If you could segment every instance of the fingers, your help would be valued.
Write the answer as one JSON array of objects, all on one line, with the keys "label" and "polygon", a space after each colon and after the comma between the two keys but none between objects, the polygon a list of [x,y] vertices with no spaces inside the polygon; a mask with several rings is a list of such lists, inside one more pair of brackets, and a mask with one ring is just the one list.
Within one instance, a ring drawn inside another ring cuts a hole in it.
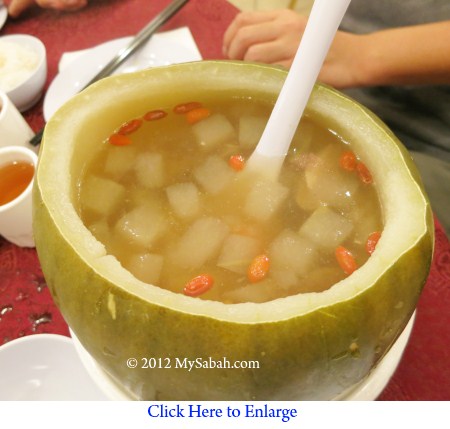
[{"label": "fingers", "polygon": [[291,65],[296,52],[295,45],[293,49],[278,40],[273,40],[273,41],[261,44],[254,45],[249,48],[243,58],[244,61],[255,62],[261,62],[273,65],[281,65],[289,68]]},{"label": "fingers", "polygon": [[11,17],[15,18],[19,16],[26,10],[36,3],[35,2],[34,0],[12,0],[9,5],[8,8],[8,13]]},{"label": "fingers", "polygon": [[77,10],[86,6],[89,0],[11,0],[11,1],[8,7],[8,12],[11,17],[15,18],[20,16],[24,11],[28,9],[35,4],[42,8],[59,10],[64,11],[73,11]]},{"label": "fingers", "polygon": [[230,44],[227,53],[228,57],[232,59],[246,59],[251,51],[259,50],[256,48],[258,47],[274,41],[278,35],[277,28],[270,22],[243,27],[239,30],[236,36]]},{"label": "fingers", "polygon": [[[240,34],[243,30],[251,28],[256,25],[262,24],[260,28],[264,29],[263,24],[271,21],[273,18],[273,13],[270,11],[250,11],[246,12],[242,12],[237,15],[225,32],[223,42],[223,51],[225,55],[229,56],[230,50],[234,50],[236,55],[237,51],[242,51],[242,49],[237,46],[241,43],[240,38],[236,38],[239,32]],[[264,33],[260,33],[260,37],[264,37]],[[234,55],[234,59],[238,59]]]},{"label": "fingers", "polygon": [[74,11],[82,8],[88,4],[88,0],[35,0],[38,5],[43,8],[58,10],[63,11]]},{"label": "fingers", "polygon": [[239,14],[229,27],[224,36],[224,54],[231,59],[237,59],[241,60],[263,62],[271,64],[277,64],[290,65],[296,52],[308,18],[298,14],[292,10],[284,9],[279,10],[252,12],[246,12]]}]

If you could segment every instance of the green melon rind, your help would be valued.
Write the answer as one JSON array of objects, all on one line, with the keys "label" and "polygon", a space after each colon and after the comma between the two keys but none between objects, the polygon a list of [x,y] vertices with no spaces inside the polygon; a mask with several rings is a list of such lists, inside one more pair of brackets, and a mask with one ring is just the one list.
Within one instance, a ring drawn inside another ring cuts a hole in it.
[{"label": "green melon rind", "polygon": [[[83,233],[83,227],[72,222],[72,208],[63,205],[57,207],[55,194],[60,184],[51,170],[65,167],[51,164],[65,143],[56,141],[66,116],[73,116],[72,111],[82,97],[89,99],[96,92],[96,87],[69,103],[47,125],[34,190],[34,226],[36,244],[45,277],[56,303],[70,326],[89,353],[115,378],[137,397],[145,399],[203,400],[330,399],[364,378],[400,334],[413,312],[429,270],[433,247],[433,221],[430,208],[425,196],[419,209],[423,211],[423,224],[409,247],[367,287],[360,285],[356,293],[350,297],[284,317],[272,318],[265,315],[273,306],[286,307],[288,298],[265,304],[244,304],[235,306],[256,315],[254,321],[233,321],[231,309],[229,318],[215,318],[206,312],[197,312],[193,299],[170,293],[161,296],[161,302],[148,302],[145,294],[138,296],[134,291],[143,285],[136,280],[134,287],[118,287],[110,280],[117,272],[111,257],[100,257],[93,268],[87,251],[73,237]],[[210,358],[218,361],[224,357],[231,361],[258,361],[261,368],[252,370],[232,369],[215,370],[199,369],[175,369],[176,359]],[[408,154],[379,120],[360,106],[356,106],[362,116],[366,116],[387,134],[399,151],[405,167],[420,188],[417,173]],[[127,369],[126,359],[131,358],[171,358],[172,369]],[[282,71],[261,66],[238,64],[249,72],[258,68],[280,82],[285,77]],[[182,311],[177,307],[180,299],[192,304],[193,311]],[[229,72],[232,64],[213,63],[222,72]],[[320,87],[317,94],[335,94],[330,88]],[[217,302],[210,307],[223,306]],[[107,270],[112,266],[113,275]],[[346,288],[345,284],[334,288]]]}]

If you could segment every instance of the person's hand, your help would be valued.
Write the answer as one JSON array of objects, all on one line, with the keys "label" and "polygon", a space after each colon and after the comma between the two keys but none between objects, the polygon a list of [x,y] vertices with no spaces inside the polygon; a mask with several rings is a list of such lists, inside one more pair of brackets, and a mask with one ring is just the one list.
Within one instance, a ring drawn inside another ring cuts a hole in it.
[{"label": "person's hand", "polygon": [[225,32],[223,43],[223,54],[232,59],[260,62],[271,64],[276,64],[290,67],[306,25],[307,18],[289,9],[282,10],[241,12],[236,17]]},{"label": "person's hand", "polygon": [[[307,23],[307,17],[287,9],[269,11],[247,12],[240,13],[229,26],[224,36],[223,47],[224,54],[231,59],[259,62],[281,65],[290,68]],[[364,84],[359,76],[359,72],[363,69],[357,64],[364,48],[365,37],[339,31],[334,40],[318,79],[337,88],[345,88]]]},{"label": "person's hand", "polygon": [[31,6],[36,5],[40,7],[64,11],[73,11],[77,10],[86,6],[89,0],[11,0],[8,7],[8,12],[11,17],[16,17],[20,16],[23,12],[31,7]]}]

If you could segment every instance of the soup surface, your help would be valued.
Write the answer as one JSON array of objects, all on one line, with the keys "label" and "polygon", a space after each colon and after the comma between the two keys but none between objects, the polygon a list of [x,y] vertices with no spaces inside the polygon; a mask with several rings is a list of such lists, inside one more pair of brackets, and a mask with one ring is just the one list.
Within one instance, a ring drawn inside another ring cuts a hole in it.
[{"label": "soup surface", "polygon": [[115,256],[125,268],[142,281],[186,295],[228,303],[263,302],[295,294],[326,290],[361,266],[373,252],[382,230],[382,216],[373,180],[364,163],[352,150],[351,144],[307,116],[302,119],[277,183],[246,172],[246,160],[258,142],[273,106],[244,97],[211,102],[190,102],[142,113],[142,117],[132,119],[116,130],[103,142],[92,142],[103,147],[87,166],[78,186],[78,211],[83,221],[95,237],[104,244],[108,253]]}]

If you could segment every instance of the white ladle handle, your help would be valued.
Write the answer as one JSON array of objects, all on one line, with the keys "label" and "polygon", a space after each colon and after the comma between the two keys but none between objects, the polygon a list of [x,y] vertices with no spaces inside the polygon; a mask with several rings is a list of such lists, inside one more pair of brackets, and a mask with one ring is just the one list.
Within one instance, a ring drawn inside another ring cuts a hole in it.
[{"label": "white ladle handle", "polygon": [[336,32],[351,0],[315,0],[303,35],[289,72],[261,138],[249,161],[256,157],[259,161],[263,158],[268,158],[266,164],[276,161],[276,157],[282,162],[287,152],[321,68]]}]

